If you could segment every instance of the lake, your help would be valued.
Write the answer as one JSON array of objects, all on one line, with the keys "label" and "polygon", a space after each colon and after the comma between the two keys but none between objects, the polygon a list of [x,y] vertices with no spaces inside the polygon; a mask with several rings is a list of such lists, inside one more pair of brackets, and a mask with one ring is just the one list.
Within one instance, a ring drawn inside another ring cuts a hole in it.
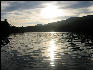
[{"label": "lake", "polygon": [[63,32],[25,32],[27,33],[13,34],[12,34],[8,37],[9,43],[1,47],[1,69],[4,70],[93,70],[93,36],[85,34],[86,33],[81,33]]}]

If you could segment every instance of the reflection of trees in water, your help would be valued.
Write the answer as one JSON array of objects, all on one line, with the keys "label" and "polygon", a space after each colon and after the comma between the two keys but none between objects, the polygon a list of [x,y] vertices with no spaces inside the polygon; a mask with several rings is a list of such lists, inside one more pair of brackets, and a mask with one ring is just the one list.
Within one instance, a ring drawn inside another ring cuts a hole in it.
[{"label": "reflection of trees in water", "polygon": [[10,35],[6,33],[7,34],[0,34],[0,45],[1,47],[9,43],[8,36]]},{"label": "reflection of trees in water", "polygon": [[17,34],[22,35],[25,33],[1,33],[0,36],[0,46],[2,47],[10,42],[9,40],[10,38],[9,37],[11,34],[15,36],[15,38]]}]

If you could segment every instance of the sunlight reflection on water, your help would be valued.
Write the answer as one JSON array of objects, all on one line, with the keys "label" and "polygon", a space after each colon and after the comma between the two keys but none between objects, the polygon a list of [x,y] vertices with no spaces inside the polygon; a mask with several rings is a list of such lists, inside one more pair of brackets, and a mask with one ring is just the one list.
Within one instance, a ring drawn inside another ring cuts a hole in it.
[{"label": "sunlight reflection on water", "polygon": [[[22,34],[10,35],[9,38],[9,43],[3,47],[1,49],[2,70],[54,70],[70,70],[74,69],[75,70],[79,70],[81,67],[81,70],[93,70],[93,42],[92,37],[89,36],[89,37],[83,34],[76,34],[68,32],[29,32]],[[89,69],[88,67],[89,65]]]},{"label": "sunlight reflection on water", "polygon": [[51,62],[51,64],[50,62],[51,66],[55,66],[54,63],[55,54],[56,48],[55,41],[53,39],[50,41],[50,45],[49,49],[50,53],[49,54]]}]

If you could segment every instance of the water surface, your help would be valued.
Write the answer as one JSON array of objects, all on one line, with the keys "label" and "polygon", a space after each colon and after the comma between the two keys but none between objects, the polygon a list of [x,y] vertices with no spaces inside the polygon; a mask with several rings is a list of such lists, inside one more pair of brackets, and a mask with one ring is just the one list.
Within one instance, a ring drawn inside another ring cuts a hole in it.
[{"label": "water surface", "polygon": [[93,37],[91,35],[87,35],[83,33],[79,33],[63,32],[25,32],[27,33],[17,34],[13,34],[8,37],[8,38],[10,42],[6,45],[1,48],[1,69],[4,70],[93,70]]}]

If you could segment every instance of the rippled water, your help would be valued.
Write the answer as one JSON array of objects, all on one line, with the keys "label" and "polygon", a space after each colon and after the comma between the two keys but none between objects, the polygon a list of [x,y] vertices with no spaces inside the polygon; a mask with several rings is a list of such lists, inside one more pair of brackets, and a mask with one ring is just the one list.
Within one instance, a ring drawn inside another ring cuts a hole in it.
[{"label": "rippled water", "polygon": [[10,42],[6,45],[1,48],[1,69],[4,70],[93,70],[93,38],[92,36],[81,33],[77,34],[79,33],[62,32],[28,32],[26,33],[20,34],[10,35],[8,39],[9,39]]}]

